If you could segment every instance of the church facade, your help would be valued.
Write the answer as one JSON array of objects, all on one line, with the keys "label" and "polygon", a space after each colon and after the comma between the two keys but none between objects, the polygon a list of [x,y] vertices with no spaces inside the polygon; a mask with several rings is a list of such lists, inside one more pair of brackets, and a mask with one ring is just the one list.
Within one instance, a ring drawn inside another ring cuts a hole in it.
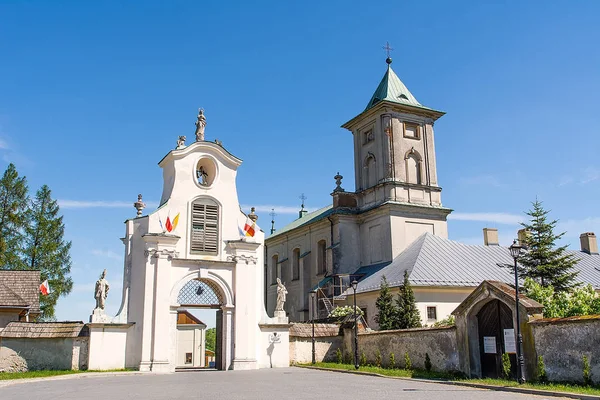
[{"label": "church facade", "polygon": [[[438,183],[434,139],[434,124],[444,113],[424,106],[419,103],[394,72],[388,57],[386,73],[363,111],[342,126],[352,133],[354,148],[354,168],[355,192],[347,192],[342,187],[342,175],[335,175],[337,186],[332,193],[332,204],[312,213],[301,210],[298,219],[266,239],[266,284],[267,308],[272,307],[276,299],[275,282],[279,277],[288,288],[289,294],[286,311],[292,321],[309,320],[312,307],[323,317],[334,306],[337,300],[345,302],[343,293],[347,290],[352,280],[373,272],[389,264],[412,242],[425,232],[447,238],[447,216],[453,210],[443,207],[441,200],[441,188]],[[316,287],[318,300],[311,303],[309,292]]]}]

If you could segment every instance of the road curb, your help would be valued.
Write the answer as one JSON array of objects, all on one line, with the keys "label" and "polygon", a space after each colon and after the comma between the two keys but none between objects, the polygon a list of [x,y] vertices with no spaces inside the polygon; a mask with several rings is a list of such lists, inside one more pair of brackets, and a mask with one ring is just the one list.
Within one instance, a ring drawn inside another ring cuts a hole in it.
[{"label": "road curb", "polygon": [[313,366],[307,365],[296,365],[296,367],[319,370],[334,372],[346,373],[392,379],[397,379],[430,383],[434,383],[457,386],[461,386],[498,391],[512,392],[517,393],[545,396],[568,398],[584,400],[600,400],[600,396],[582,394],[567,392],[557,392],[538,389],[523,388],[519,387],[490,385],[457,381],[451,381],[431,379],[401,377],[389,376],[372,372],[347,370]]},{"label": "road curb", "polygon": [[114,372],[85,372],[74,374],[70,374],[51,376],[47,377],[27,378],[22,378],[2,380],[0,382],[0,388],[17,384],[32,383],[45,381],[49,381],[73,379],[81,379],[93,377],[118,376],[133,375],[145,375],[150,374],[146,372],[132,371],[116,371]]}]

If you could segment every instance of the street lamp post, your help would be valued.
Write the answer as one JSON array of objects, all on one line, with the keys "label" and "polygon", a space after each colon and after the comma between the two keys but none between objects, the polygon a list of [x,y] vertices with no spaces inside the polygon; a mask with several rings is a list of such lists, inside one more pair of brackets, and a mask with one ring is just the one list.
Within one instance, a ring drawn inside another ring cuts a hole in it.
[{"label": "street lamp post", "polygon": [[316,305],[315,299],[317,294],[316,289],[310,292],[311,303],[311,307],[312,313],[311,312],[312,332],[312,364],[316,364],[315,347],[315,315],[316,309],[315,311]]},{"label": "street lamp post", "polygon": [[518,243],[515,239],[510,247],[510,251],[514,261],[515,292],[516,321],[517,337],[517,370],[518,382],[521,384],[525,383],[524,368],[523,340],[520,328],[519,303],[519,288],[518,277],[517,260],[521,253],[521,251],[526,248]]},{"label": "street lamp post", "polygon": [[358,348],[358,331],[357,316],[357,312],[356,307],[357,309],[356,300],[356,291],[358,283],[356,280],[353,280],[351,284],[353,289],[354,295],[354,308],[353,313],[354,311],[354,357],[355,369],[359,369]]}]

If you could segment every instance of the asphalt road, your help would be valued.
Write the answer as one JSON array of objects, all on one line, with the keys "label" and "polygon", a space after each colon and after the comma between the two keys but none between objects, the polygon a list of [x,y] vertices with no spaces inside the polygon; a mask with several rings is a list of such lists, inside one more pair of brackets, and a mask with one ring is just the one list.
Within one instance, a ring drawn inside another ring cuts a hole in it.
[{"label": "asphalt road", "polygon": [[393,399],[461,400],[482,399],[541,399],[545,397],[476,389],[464,387],[420,382],[296,368],[247,371],[216,371],[182,372],[171,374],[125,374],[102,376],[91,374],[71,376],[67,379],[59,379],[25,383],[15,383],[0,388],[0,399],[6,400],[41,399],[80,400],[94,399],[111,400],[134,399],[152,400],[161,399],[220,399],[235,400],[239,399],[296,400],[306,399],[315,400],[340,399],[344,400]]}]

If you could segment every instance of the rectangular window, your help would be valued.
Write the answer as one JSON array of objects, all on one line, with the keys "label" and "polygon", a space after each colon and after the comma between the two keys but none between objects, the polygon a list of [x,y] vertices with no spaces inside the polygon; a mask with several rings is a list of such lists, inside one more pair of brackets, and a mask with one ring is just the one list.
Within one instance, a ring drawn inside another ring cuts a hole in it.
[{"label": "rectangular window", "polygon": [[191,247],[191,251],[197,253],[217,254],[218,250],[218,237],[219,209],[217,205],[194,203],[192,206],[192,218]]},{"label": "rectangular window", "polygon": [[326,241],[322,240],[318,242],[317,261],[317,275],[325,274],[327,267],[327,262]]},{"label": "rectangular window", "polygon": [[271,268],[271,284],[274,285],[277,283],[276,280],[277,277],[279,277],[278,272],[278,257],[279,256],[275,255],[272,257]]},{"label": "rectangular window", "polygon": [[419,126],[416,124],[408,123],[404,123],[404,137],[416,139],[420,138],[419,137]]},{"label": "rectangular window", "polygon": [[293,250],[292,269],[292,280],[299,280],[300,276],[300,265],[299,267],[300,261],[300,250],[301,249],[297,248]]},{"label": "rectangular window", "polygon": [[435,306],[431,307],[427,307],[427,316],[428,320],[437,320],[437,310]]},{"label": "rectangular window", "polygon": [[185,363],[188,364],[192,364],[193,360],[192,359],[192,354],[191,352],[189,353],[185,353]]}]

